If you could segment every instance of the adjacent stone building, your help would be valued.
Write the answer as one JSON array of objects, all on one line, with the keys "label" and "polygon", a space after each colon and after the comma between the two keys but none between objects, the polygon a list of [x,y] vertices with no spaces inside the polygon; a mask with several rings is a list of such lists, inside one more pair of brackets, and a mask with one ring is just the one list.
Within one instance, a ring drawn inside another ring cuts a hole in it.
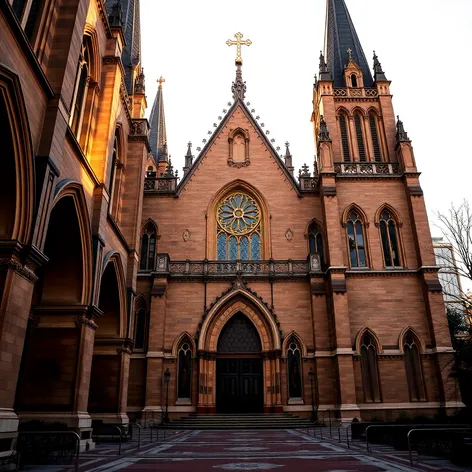
[{"label": "adjacent stone building", "polygon": [[373,76],[343,0],[327,0],[326,42],[313,92],[313,125],[317,157],[312,174],[306,165],[295,178],[289,146],[281,158],[245,101],[246,85],[242,77],[242,60],[237,59],[232,103],[195,160],[189,143],[183,177],[179,182],[168,155],[161,79],[148,122],[140,47],[139,0],[44,0],[0,0],[0,121],[5,132],[2,171],[0,175],[0,432],[14,437],[19,422],[34,419],[65,422],[88,442],[92,418],[122,424],[133,418],[162,413],[166,402],[171,417],[192,413],[239,412],[291,412],[307,416],[313,407],[320,412],[330,410],[341,419],[433,414],[462,405],[456,397],[448,398],[448,363],[452,352],[421,186],[410,139],[393,111],[390,85],[375,54]]}]

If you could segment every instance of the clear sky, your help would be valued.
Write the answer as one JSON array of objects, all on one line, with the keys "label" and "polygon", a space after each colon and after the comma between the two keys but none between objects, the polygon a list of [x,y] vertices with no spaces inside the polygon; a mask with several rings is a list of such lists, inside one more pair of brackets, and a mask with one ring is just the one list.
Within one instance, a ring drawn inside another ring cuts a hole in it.
[{"label": "clear sky", "polygon": [[[240,30],[254,44],[243,48],[243,76],[247,83],[246,99],[276,141],[274,145],[284,149],[284,142],[289,141],[296,171],[305,161],[311,168],[315,151],[311,122],[313,77],[318,71],[319,51],[323,48],[326,0],[141,0],[142,48],[149,112],[157,89],[156,81],[162,73],[165,79],[164,98],[169,151],[174,165],[181,175],[187,142],[192,141],[194,154],[213,127],[231,99],[231,84],[235,74],[235,48],[224,43]],[[469,88],[472,80],[472,0],[346,0],[365,53],[372,66],[372,50],[376,51],[387,77],[391,82],[395,111],[399,114],[412,141],[434,235],[441,234],[434,224],[434,212],[447,210],[452,202],[458,204],[465,198],[472,202],[472,155],[470,143],[472,132],[472,94]]]}]

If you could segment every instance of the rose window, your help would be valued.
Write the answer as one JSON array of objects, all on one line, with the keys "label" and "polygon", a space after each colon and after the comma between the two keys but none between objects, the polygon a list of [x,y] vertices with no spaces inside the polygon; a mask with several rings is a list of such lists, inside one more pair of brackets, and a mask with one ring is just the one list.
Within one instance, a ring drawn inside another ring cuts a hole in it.
[{"label": "rose window", "polygon": [[218,207],[217,214],[217,252],[218,260],[257,260],[261,259],[261,223],[260,225],[261,212],[258,204],[253,198],[246,194],[241,192],[237,192],[229,195],[222,200]]}]

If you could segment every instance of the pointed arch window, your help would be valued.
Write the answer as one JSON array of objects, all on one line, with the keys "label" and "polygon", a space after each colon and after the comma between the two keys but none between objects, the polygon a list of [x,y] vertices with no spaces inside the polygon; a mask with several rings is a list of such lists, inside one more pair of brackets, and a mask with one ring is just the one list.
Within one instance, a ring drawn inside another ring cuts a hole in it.
[{"label": "pointed arch window", "polygon": [[369,115],[369,121],[373,147],[375,161],[380,162],[382,159],[378,130],[377,124],[377,119],[375,113],[371,112]]},{"label": "pointed arch window", "polygon": [[361,365],[363,382],[365,399],[366,402],[381,402],[380,395],[379,378],[377,360],[377,349],[373,341],[371,334],[365,333],[362,338],[360,353],[361,355]]},{"label": "pointed arch window", "polygon": [[150,271],[155,269],[155,260],[157,241],[157,233],[156,226],[152,222],[148,222],[145,228],[145,230],[142,236],[141,247],[140,270]]},{"label": "pointed arch window", "polygon": [[32,41],[35,30],[36,24],[44,5],[44,0],[13,0],[12,8],[16,15],[28,39]]},{"label": "pointed arch window", "polygon": [[115,133],[113,145],[111,170],[110,181],[109,213],[118,223],[120,211],[120,206],[121,188],[123,173],[123,166],[120,146],[119,141],[119,132],[117,128]]},{"label": "pointed arch window", "polygon": [[347,119],[344,114],[340,114],[339,117],[340,137],[341,135],[342,153],[344,162],[348,162],[351,160],[350,151],[350,145],[349,141],[347,123]]},{"label": "pointed arch window", "polygon": [[413,333],[410,331],[405,335],[403,349],[404,347],[404,356],[407,378],[411,401],[424,401],[425,397],[422,367],[420,355],[420,350],[418,341]]},{"label": "pointed arch window", "polygon": [[398,232],[398,225],[392,213],[388,209],[384,209],[381,213],[379,225],[380,227],[382,246],[385,267],[402,267],[401,261]]},{"label": "pointed arch window", "polygon": [[354,74],[352,74],[351,77],[351,85],[353,88],[357,88],[358,87],[357,76]]},{"label": "pointed arch window", "polygon": [[90,50],[90,45],[87,36],[84,36],[78,63],[76,79],[71,109],[70,127],[79,141],[80,138],[88,86],[90,80],[89,76],[90,72],[91,57]]},{"label": "pointed arch window", "polygon": [[323,236],[321,231],[317,223],[313,222],[310,226],[308,235],[309,243],[309,250],[310,254],[318,254],[321,263],[323,263]]},{"label": "pointed arch window", "polygon": [[357,113],[354,116],[354,120],[356,133],[357,145],[358,145],[359,159],[362,163],[366,161],[366,155],[364,141],[364,133],[361,116]]},{"label": "pointed arch window", "polygon": [[178,399],[191,399],[191,390],[192,368],[192,353],[191,346],[190,342],[186,339],[184,339],[180,346],[178,353]]},{"label": "pointed arch window", "polygon": [[358,268],[367,267],[367,254],[365,240],[365,225],[358,211],[352,210],[348,216],[348,220],[346,225],[350,263],[352,268]]},{"label": "pointed arch window", "polygon": [[135,336],[134,351],[143,351],[147,349],[147,340],[148,324],[146,311],[144,307],[140,307],[136,313],[135,330]]},{"label": "pointed arch window", "polygon": [[260,260],[262,257],[261,238],[262,229],[261,216],[261,210],[257,202],[249,195],[243,192],[235,192],[224,198],[217,207],[217,256],[218,260]]},{"label": "pointed arch window", "polygon": [[287,352],[287,370],[289,390],[289,398],[293,399],[298,398],[296,399],[302,398],[302,379],[301,356],[300,348],[298,343],[294,337],[290,341]]}]

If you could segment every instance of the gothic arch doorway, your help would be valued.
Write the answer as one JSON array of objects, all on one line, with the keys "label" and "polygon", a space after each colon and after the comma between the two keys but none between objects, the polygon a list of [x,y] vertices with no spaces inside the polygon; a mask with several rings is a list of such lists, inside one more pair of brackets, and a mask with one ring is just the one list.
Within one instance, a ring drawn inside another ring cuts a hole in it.
[{"label": "gothic arch doorway", "polygon": [[262,348],[259,333],[250,319],[242,313],[238,312],[230,318],[224,326],[219,337],[217,347],[216,372],[216,408],[218,413],[239,413],[262,412],[264,404],[263,391],[263,377]]}]

